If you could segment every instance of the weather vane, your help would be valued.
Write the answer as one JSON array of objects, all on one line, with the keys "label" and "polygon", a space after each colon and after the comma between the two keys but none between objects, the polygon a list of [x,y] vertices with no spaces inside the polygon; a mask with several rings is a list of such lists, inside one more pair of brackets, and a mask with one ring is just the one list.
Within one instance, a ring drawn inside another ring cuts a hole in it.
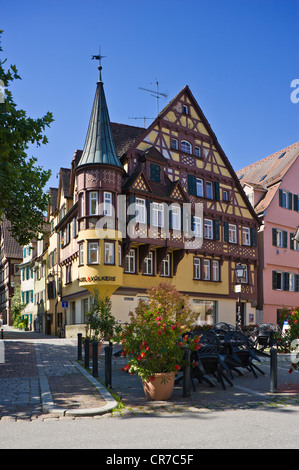
[{"label": "weather vane", "polygon": [[92,56],[91,60],[95,60],[94,59],[99,61],[99,65],[98,69],[100,74],[99,77],[99,81],[103,81],[101,79],[101,72],[102,68],[101,61],[102,58],[106,58],[106,56],[101,55],[101,48],[99,48],[99,54],[97,55],[92,55]]}]

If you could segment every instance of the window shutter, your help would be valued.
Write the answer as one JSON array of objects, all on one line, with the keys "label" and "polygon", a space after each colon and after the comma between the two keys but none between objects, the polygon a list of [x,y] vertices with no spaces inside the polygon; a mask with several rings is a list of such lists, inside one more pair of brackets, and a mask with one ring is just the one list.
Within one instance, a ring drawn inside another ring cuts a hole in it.
[{"label": "window shutter", "polygon": [[293,207],[294,211],[297,211],[298,213],[298,195],[295,195],[294,193],[293,198]]},{"label": "window shutter", "polygon": [[251,235],[251,246],[256,247],[257,245],[257,229],[254,227],[250,229]]},{"label": "window shutter", "polygon": [[288,193],[288,200],[289,204],[288,205],[288,209],[292,210],[292,207],[293,197],[292,193]]},{"label": "window shutter", "polygon": [[[135,204],[135,195],[131,194],[129,194],[129,207],[133,204]],[[134,213],[130,214],[128,216],[128,220],[130,221],[137,215]]]},{"label": "window shutter", "polygon": [[214,240],[215,240],[219,241],[220,239],[220,221],[218,220],[214,220],[213,223]]},{"label": "window shutter", "polygon": [[279,206],[282,207],[283,207],[282,200],[282,191],[283,190],[279,189]]},{"label": "window shutter", "polygon": [[216,201],[220,201],[220,195],[219,182],[214,182],[214,189],[215,199]]},{"label": "window shutter", "polygon": [[272,289],[275,290],[277,289],[277,273],[276,271],[272,271]]},{"label": "window shutter", "polygon": [[273,246],[277,246],[277,229],[273,228],[272,229],[272,244]]},{"label": "window shutter", "polygon": [[288,274],[287,272],[283,274],[283,290],[285,291],[289,291],[289,272]]},{"label": "window shutter", "polygon": [[188,175],[188,190],[190,195],[192,195],[196,196],[196,179],[195,175]]},{"label": "window shutter", "polygon": [[299,292],[299,274],[295,274],[295,292]]},{"label": "window shutter", "polygon": [[283,231],[283,248],[287,248],[287,232],[285,231]]},{"label": "window shutter", "polygon": [[224,240],[225,242],[229,242],[229,226],[228,222],[224,222]]}]

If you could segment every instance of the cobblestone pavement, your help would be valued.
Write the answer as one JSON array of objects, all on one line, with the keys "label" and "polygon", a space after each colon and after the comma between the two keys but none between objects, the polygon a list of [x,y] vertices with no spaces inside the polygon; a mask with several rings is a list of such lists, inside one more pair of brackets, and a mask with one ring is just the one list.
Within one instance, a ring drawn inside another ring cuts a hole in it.
[{"label": "cobblestone pavement", "polygon": [[[102,418],[132,415],[153,414],[158,416],[162,414],[216,410],[267,407],[283,407],[287,405],[299,406],[299,372],[288,373],[291,359],[287,356],[278,357],[278,393],[270,394],[270,359],[262,357],[258,366],[266,373],[255,378],[251,372],[242,370],[243,376],[234,376],[233,387],[227,386],[225,391],[215,379],[215,387],[211,388],[206,384],[195,382],[196,391],[191,388],[189,397],[183,396],[182,382],[175,386],[172,399],[162,402],[146,401],[140,378],[120,370],[126,363],[125,358],[112,356],[112,391],[122,399],[123,407],[114,408],[117,403],[100,383],[105,383],[105,360],[103,348],[99,361],[98,381],[77,362],[77,340],[58,339],[33,333],[20,333],[6,327],[4,333],[5,339],[0,341],[0,348],[5,346],[5,362],[0,364],[0,419],[45,419],[50,418],[65,419],[71,416],[75,419],[80,419],[81,415],[96,416]],[[111,405],[108,413],[102,411],[110,400]],[[45,395],[50,405],[45,412]],[[68,410],[61,414],[59,410]]]}]

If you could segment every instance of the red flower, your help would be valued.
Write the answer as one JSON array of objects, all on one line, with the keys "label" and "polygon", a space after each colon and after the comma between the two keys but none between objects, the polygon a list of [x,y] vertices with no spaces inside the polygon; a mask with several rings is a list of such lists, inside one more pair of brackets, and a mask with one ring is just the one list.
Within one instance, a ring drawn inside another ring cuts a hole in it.
[{"label": "red flower", "polygon": [[130,368],[130,364],[127,364],[124,368],[124,370],[129,370]]},{"label": "red flower", "polygon": [[182,344],[184,343],[180,342],[178,344],[180,347],[184,345]]},{"label": "red flower", "polygon": [[162,331],[158,331],[158,335],[162,335]]},{"label": "red flower", "polygon": [[175,369],[178,370],[180,370],[181,366],[180,368],[180,365],[175,365]]},{"label": "red flower", "polygon": [[150,379],[150,381],[154,381],[155,377],[153,376],[151,376]]},{"label": "red flower", "polygon": [[185,342],[186,341],[189,339],[188,335],[185,335],[184,338]]}]

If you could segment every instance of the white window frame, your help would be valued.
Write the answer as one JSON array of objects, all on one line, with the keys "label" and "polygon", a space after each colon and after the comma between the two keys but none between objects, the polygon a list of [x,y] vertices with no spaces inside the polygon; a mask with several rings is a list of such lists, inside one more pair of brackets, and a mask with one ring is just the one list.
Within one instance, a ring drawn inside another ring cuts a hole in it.
[{"label": "white window frame", "polygon": [[172,137],[171,140],[171,149],[174,150],[178,150],[178,139]]},{"label": "white window frame", "polygon": [[201,157],[201,147],[197,146],[195,146],[195,156],[199,157],[200,159]]},{"label": "white window frame", "polygon": [[203,186],[203,180],[199,178],[196,178],[196,195],[199,197],[203,197],[204,193]]},{"label": "white window frame", "polygon": [[200,280],[201,278],[201,262],[200,258],[194,258],[193,261],[193,278],[196,280]]},{"label": "white window frame", "polygon": [[181,151],[184,153],[188,154],[192,154],[192,147],[191,143],[185,140],[182,140],[181,143]]},{"label": "white window frame", "polygon": [[89,215],[98,215],[98,191],[90,191],[89,194]]},{"label": "white window frame", "polygon": [[133,249],[132,248],[126,256],[125,261],[125,273],[135,273],[136,271],[136,251]]},{"label": "white window frame", "polygon": [[202,218],[200,217],[194,216],[193,221],[193,227],[194,235],[197,237],[202,237]]},{"label": "white window frame", "polygon": [[152,222],[153,226],[158,227],[164,227],[164,208],[163,204],[162,204],[154,202],[152,204],[152,210],[153,218]]},{"label": "white window frame", "polygon": [[104,264],[107,265],[114,265],[115,263],[115,244],[112,242],[106,242],[105,240],[104,245]]},{"label": "white window frame", "polygon": [[180,230],[181,228],[181,208],[178,206],[174,206],[174,205],[171,207],[172,211],[172,216],[171,214],[172,220],[172,229],[175,230]]},{"label": "white window frame", "polygon": [[282,201],[282,206],[283,208],[290,209],[289,196],[289,191],[282,190],[282,198],[281,203]]},{"label": "white window frame", "polygon": [[207,181],[206,184],[206,198],[209,199],[213,199],[213,183],[209,181]]},{"label": "white window frame", "polygon": [[161,267],[161,272],[160,276],[163,277],[170,277],[170,254],[167,254],[165,258],[162,260]]},{"label": "white window frame", "polygon": [[[93,241],[95,242],[90,242],[92,241],[88,242],[88,264],[98,264],[99,262],[99,242]],[[96,254],[94,261],[93,259],[92,261],[93,254]]]},{"label": "white window frame", "polygon": [[136,197],[135,204],[136,218],[136,222],[141,223],[146,223],[146,203],[145,199],[137,198]]},{"label": "white window frame", "polygon": [[144,260],[143,270],[143,274],[146,275],[153,275],[153,253],[151,250],[147,256]]},{"label": "white window frame", "polygon": [[103,212],[104,216],[112,216],[112,194],[113,193],[104,191],[103,196],[103,205],[104,209]]},{"label": "white window frame", "polygon": [[242,227],[242,244],[246,246],[250,246],[251,244],[251,239],[250,228],[246,227]]},{"label": "white window frame", "polygon": [[211,269],[210,260],[208,259],[204,259],[203,262],[203,279],[206,280],[211,280]]},{"label": "white window frame", "polygon": [[289,291],[294,292],[295,292],[295,274],[293,273],[289,273]]},{"label": "white window frame", "polygon": [[79,246],[79,264],[80,266],[84,264],[84,248],[83,243],[80,243]]},{"label": "white window frame", "polygon": [[220,277],[219,263],[220,262],[216,260],[212,260],[212,277],[213,281],[219,281]]},{"label": "white window frame", "polygon": [[204,238],[209,239],[213,239],[213,221],[209,219],[204,219]]},{"label": "white window frame", "polygon": [[229,243],[233,243],[236,244],[237,242],[237,226],[233,224],[229,224]]}]

